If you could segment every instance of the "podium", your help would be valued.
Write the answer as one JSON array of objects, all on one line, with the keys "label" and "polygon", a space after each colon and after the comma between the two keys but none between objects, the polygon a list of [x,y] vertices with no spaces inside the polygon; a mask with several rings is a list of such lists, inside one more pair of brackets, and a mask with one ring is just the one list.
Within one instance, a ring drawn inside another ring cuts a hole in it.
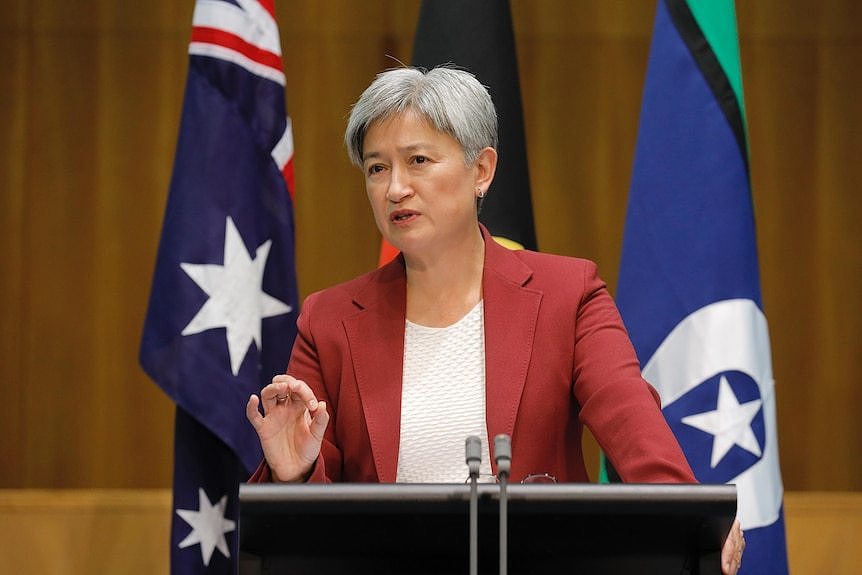
[{"label": "podium", "polygon": [[[468,573],[469,552],[469,486],[453,484],[315,484],[297,485],[251,484],[240,486],[239,556],[241,574],[419,574]],[[515,484],[508,486],[508,573],[667,574],[720,574],[720,551],[736,513],[736,488],[731,485],[657,485]],[[498,573],[498,485],[479,485],[479,572]]]}]

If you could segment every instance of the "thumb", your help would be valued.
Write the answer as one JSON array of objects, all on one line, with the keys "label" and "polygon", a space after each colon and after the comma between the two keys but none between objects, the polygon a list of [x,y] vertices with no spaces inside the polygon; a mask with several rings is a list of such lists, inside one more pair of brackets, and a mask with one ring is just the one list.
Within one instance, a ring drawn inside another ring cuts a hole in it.
[{"label": "thumb", "polygon": [[257,395],[252,394],[249,398],[246,407],[246,414],[247,418],[256,431],[262,422],[264,417],[260,414],[258,407],[259,403],[259,399]]}]

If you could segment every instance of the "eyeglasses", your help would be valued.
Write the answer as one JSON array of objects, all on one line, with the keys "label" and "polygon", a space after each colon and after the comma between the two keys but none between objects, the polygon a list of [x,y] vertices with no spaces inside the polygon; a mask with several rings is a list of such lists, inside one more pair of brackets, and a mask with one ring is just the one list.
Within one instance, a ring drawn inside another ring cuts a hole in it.
[{"label": "eyeglasses", "polygon": [[521,480],[521,484],[529,484],[550,483],[554,484],[558,482],[557,481],[556,477],[548,473],[541,473],[539,474],[531,474],[526,476]]},{"label": "eyeglasses", "polygon": [[[553,484],[557,483],[556,477],[548,473],[538,473],[525,476],[520,482],[522,484],[539,484],[543,483],[548,484]],[[492,474],[480,474],[477,480],[478,483],[494,483],[498,482],[497,476]],[[467,484],[470,483],[470,479],[468,476],[463,483]]]}]

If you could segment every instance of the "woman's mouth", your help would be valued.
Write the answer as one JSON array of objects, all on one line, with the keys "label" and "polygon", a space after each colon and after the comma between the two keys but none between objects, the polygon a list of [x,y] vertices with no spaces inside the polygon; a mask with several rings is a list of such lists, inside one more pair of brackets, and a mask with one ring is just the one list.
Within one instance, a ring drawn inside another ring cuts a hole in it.
[{"label": "woman's mouth", "polygon": [[399,210],[390,214],[390,222],[397,224],[403,224],[415,219],[418,215],[417,213],[409,210]]}]

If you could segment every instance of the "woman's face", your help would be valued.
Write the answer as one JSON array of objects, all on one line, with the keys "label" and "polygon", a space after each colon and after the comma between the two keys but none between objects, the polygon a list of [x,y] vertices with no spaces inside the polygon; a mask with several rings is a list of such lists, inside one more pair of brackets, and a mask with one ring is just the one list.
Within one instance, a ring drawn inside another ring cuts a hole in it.
[{"label": "woman's face", "polygon": [[407,255],[424,256],[438,250],[459,246],[477,232],[477,215],[476,200],[480,190],[485,191],[490,184],[496,164],[496,152],[487,147],[472,166],[465,165],[463,148],[454,138],[435,129],[423,118],[409,110],[403,113],[372,124],[365,134],[363,145],[363,165],[367,192],[377,225],[386,240]]}]

